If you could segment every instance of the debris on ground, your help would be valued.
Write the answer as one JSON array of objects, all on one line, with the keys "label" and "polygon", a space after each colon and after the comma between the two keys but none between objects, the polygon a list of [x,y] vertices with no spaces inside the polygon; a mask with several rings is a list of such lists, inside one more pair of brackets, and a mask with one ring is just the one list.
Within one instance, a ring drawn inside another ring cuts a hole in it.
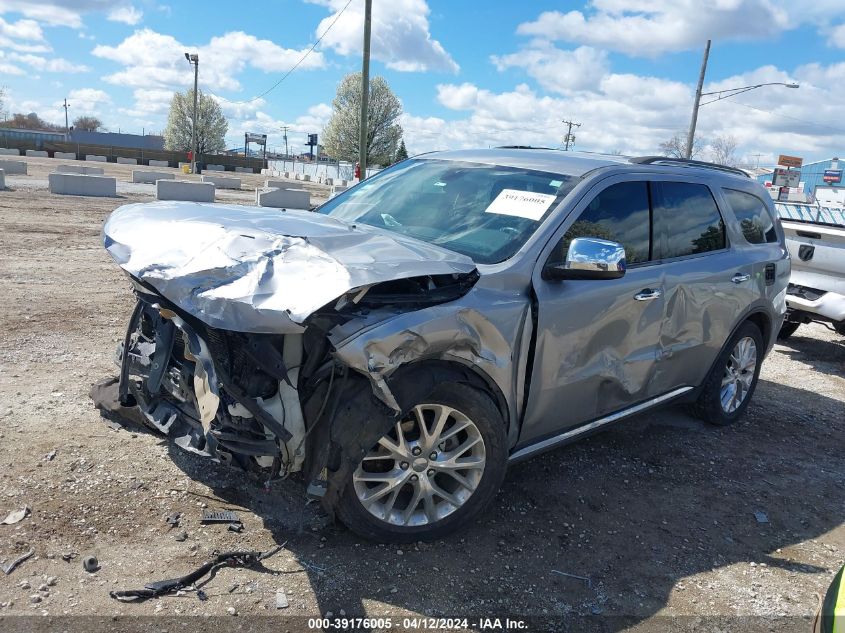
[{"label": "debris on ground", "polygon": [[0,524],[7,525],[12,525],[17,523],[21,521],[31,513],[29,506],[24,506],[22,509],[9,513]]},{"label": "debris on ground", "polygon": [[769,522],[767,514],[761,511],[755,511],[754,513],[757,523],[764,524]]},{"label": "debris on ground", "polygon": [[180,513],[173,513],[166,518],[166,522],[171,526],[171,528],[180,526],[180,521],[182,514]]},{"label": "debris on ground", "polygon": [[227,510],[204,510],[202,515],[201,524],[227,523],[229,531],[240,532],[243,530],[243,524],[237,515],[233,511]]},{"label": "debris on ground", "polygon": [[182,531],[174,537],[177,542],[182,542],[186,541],[188,537],[188,533],[186,531]]},{"label": "debris on ground", "polygon": [[5,575],[9,575],[12,571],[22,563],[34,555],[35,551],[34,549],[30,549],[27,553],[21,556],[11,562],[11,563],[1,568]]},{"label": "debris on ground", "polygon": [[53,449],[44,456],[43,460],[48,462],[53,460],[57,454],[57,450]]},{"label": "debris on ground", "polygon": [[590,578],[557,570],[551,570],[552,573],[560,575],[566,577],[575,579],[580,580],[585,582],[588,588],[592,588],[592,583]]},{"label": "debris on ground", "polygon": [[84,558],[82,562],[84,570],[90,573],[96,572],[100,568],[99,563],[97,558],[93,556],[89,556]]},{"label": "debris on ground", "polygon": [[239,567],[251,567],[275,554],[285,546],[281,545],[262,553],[258,551],[237,551],[221,553],[192,572],[182,577],[153,582],[146,584],[143,589],[116,591],[109,592],[110,597],[123,601],[140,600],[140,601],[178,591],[192,585],[201,578],[222,566]]},{"label": "debris on ground", "polygon": [[286,594],[283,588],[276,591],[276,598],[275,603],[277,609],[283,609],[289,607],[289,602]]}]

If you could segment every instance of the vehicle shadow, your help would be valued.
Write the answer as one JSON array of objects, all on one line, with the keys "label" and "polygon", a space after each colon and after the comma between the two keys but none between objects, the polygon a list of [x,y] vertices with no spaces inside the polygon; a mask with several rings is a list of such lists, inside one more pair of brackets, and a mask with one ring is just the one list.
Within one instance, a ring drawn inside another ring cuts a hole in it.
[{"label": "vehicle shadow", "polygon": [[[188,476],[212,487],[215,496],[232,506],[249,509],[305,569],[321,613],[357,617],[404,613],[443,616],[542,618],[542,630],[581,629],[619,631],[642,624],[654,615],[725,613],[725,609],[748,613],[758,594],[766,594],[767,577],[780,570],[803,577],[800,612],[811,613],[817,608],[811,594],[827,586],[835,570],[810,563],[794,545],[816,538],[841,525],[845,517],[842,456],[845,452],[845,420],[841,417],[842,402],[814,393],[762,380],[745,417],[732,427],[708,427],[676,406],[630,418],[604,433],[511,467],[503,487],[486,514],[463,531],[436,542],[397,547],[364,541],[336,523],[322,524],[318,505],[306,505],[302,481],[277,482],[268,493],[253,476],[217,465],[173,447],[170,457]],[[782,629],[767,619],[764,630],[810,629],[807,622],[788,622]],[[701,601],[702,582],[709,583],[705,594],[720,602],[718,608]],[[716,569],[725,571],[718,581],[695,577]],[[746,622],[741,626],[727,618],[726,629],[757,630]],[[685,589],[697,586],[698,603]]]},{"label": "vehicle shadow", "polygon": [[785,349],[780,351],[794,361],[812,366],[816,370],[831,375],[845,376],[845,338],[837,333],[831,332],[833,339],[818,338],[818,332],[825,332],[820,324],[812,329],[802,325],[787,341],[778,341]]}]

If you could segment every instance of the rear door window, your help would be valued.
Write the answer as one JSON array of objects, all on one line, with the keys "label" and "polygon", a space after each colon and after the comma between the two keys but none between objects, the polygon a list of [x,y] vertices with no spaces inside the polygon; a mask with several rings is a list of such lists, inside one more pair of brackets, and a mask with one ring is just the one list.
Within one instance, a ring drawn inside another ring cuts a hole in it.
[{"label": "rear door window", "polygon": [[611,185],[593,198],[577,219],[570,227],[555,248],[549,262],[555,264],[564,262],[571,240],[578,237],[592,237],[618,242],[625,248],[627,264],[647,262],[650,256],[650,214],[647,184],[645,181],[632,181]]},{"label": "rear door window", "polygon": [[773,243],[778,241],[773,219],[763,201],[753,194],[731,189],[722,189],[730,207],[739,223],[744,237],[750,244]]},{"label": "rear door window", "polygon": [[666,181],[652,182],[653,223],[654,227],[654,259],[670,259],[725,249],[727,245],[724,222],[709,187],[702,184]]}]

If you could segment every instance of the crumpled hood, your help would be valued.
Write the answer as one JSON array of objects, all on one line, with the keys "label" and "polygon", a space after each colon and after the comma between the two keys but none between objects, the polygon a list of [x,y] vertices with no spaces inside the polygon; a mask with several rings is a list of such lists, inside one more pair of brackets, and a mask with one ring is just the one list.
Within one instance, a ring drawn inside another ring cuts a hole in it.
[{"label": "crumpled hood", "polygon": [[104,247],[119,265],[133,277],[149,284],[160,294],[209,326],[243,332],[274,333],[301,331],[301,323],[316,310],[352,289],[377,283],[416,276],[473,272],[475,265],[471,258],[418,240],[360,224],[352,225],[318,213],[232,205],[183,202],[159,202],[121,206],[110,215],[103,228]]}]

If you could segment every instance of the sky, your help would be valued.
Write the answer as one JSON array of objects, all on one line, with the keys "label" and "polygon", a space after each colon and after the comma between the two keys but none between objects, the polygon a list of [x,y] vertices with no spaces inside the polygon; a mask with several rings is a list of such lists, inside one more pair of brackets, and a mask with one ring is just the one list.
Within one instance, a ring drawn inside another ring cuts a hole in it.
[{"label": "sky", "polygon": [[[720,137],[734,137],[742,164],[771,165],[780,153],[802,156],[807,162],[845,154],[845,0],[617,0],[516,2],[512,0],[373,0],[371,75],[383,75],[402,103],[404,139],[410,154],[445,149],[515,144],[559,147],[566,132],[565,120],[575,121],[575,150],[641,155],[657,153],[659,143],[687,130],[704,46],[708,38],[713,40],[704,89],[705,93],[768,82],[799,83],[799,90],[772,85],[701,106],[697,130],[705,145]],[[63,99],[69,100],[69,116],[96,115],[109,131],[160,133],[165,125],[171,95],[192,86],[193,72],[183,53],[199,54],[199,88],[218,99],[229,121],[228,146],[243,146],[243,132],[267,133],[269,149],[284,147],[281,126],[289,126],[289,143],[303,152],[307,133],[322,133],[340,78],[361,68],[364,0],[264,0],[238,3],[213,0],[0,0],[0,86],[5,88],[5,113],[34,111],[48,121],[64,124]]]}]

